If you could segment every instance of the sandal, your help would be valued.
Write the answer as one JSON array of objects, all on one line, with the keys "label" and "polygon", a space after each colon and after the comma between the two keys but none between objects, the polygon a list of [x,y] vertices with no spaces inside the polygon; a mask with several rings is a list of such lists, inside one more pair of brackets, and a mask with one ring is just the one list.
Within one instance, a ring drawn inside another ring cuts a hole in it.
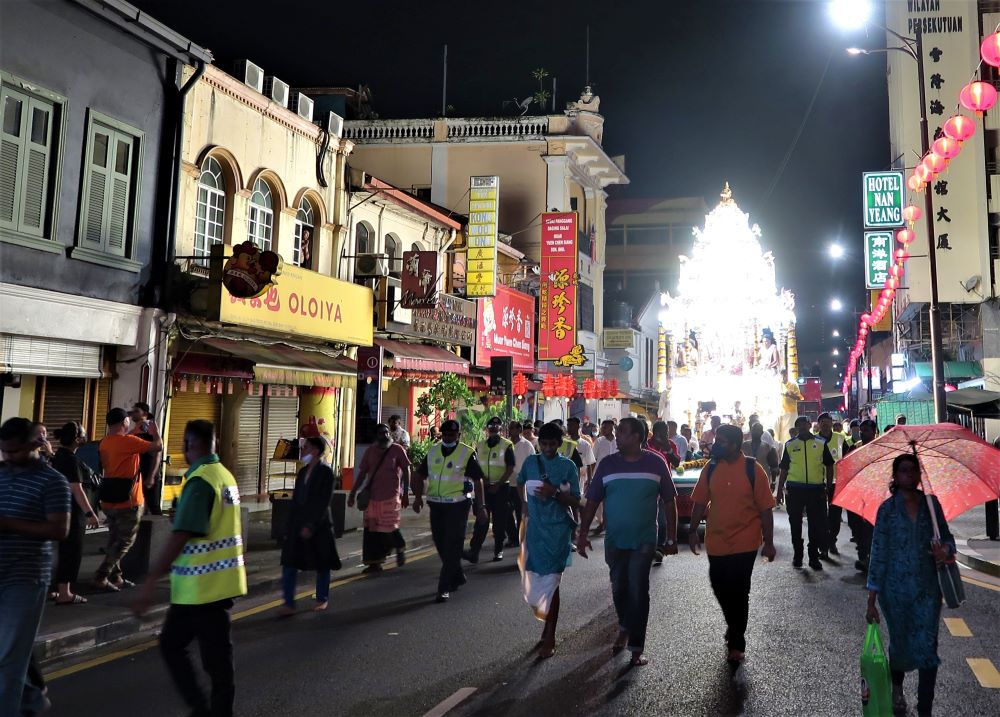
[{"label": "sandal", "polygon": [[74,594],[71,600],[54,600],[54,605],[66,605],[85,604],[89,601],[82,596],[78,594]]},{"label": "sandal", "polygon": [[127,589],[134,588],[137,584],[127,579],[122,578],[116,582],[110,583],[120,590],[124,588]]},{"label": "sandal", "polygon": [[116,593],[120,591],[120,588],[106,579],[99,580],[95,580],[93,584],[95,588],[105,591],[105,592]]}]

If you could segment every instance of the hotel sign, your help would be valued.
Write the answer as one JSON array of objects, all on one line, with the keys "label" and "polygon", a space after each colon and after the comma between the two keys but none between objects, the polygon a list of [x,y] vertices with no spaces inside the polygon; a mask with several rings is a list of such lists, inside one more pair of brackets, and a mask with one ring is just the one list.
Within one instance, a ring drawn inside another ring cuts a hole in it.
[{"label": "hotel sign", "polygon": [[467,250],[466,285],[466,294],[469,298],[495,296],[496,290],[498,218],[499,176],[475,176],[471,177]]},{"label": "hotel sign", "polygon": [[902,214],[905,200],[905,193],[903,175],[901,171],[863,173],[864,218],[864,226],[871,228],[896,228],[905,225]]},{"label": "hotel sign", "polygon": [[864,232],[864,253],[866,288],[871,289],[881,289],[888,277],[888,271],[893,262],[895,239],[890,231]]}]

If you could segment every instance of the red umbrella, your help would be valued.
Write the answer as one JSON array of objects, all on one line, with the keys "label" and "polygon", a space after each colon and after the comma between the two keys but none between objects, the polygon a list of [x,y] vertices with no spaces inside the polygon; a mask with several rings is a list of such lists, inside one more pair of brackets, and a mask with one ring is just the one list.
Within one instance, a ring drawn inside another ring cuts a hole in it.
[{"label": "red umbrella", "polygon": [[851,452],[836,465],[836,487],[833,503],[862,516],[874,525],[879,506],[889,495],[892,462],[899,454],[916,452],[921,465],[923,490],[938,497],[947,520],[977,505],[996,499],[1000,496],[1000,452],[966,428],[950,422],[930,425],[896,426],[870,443]]}]

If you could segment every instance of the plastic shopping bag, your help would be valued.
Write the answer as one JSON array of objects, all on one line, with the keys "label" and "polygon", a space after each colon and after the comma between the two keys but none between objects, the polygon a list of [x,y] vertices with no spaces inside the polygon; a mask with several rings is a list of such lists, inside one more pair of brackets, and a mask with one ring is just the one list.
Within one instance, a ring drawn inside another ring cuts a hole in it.
[{"label": "plastic shopping bag", "polygon": [[861,691],[862,713],[865,717],[892,717],[891,698],[891,687],[888,658],[883,647],[878,624],[868,624],[861,659]]}]

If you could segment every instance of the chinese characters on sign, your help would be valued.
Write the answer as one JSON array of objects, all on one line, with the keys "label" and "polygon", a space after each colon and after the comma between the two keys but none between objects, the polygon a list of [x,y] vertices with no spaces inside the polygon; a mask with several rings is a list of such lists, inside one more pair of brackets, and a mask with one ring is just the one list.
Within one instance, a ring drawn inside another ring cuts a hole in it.
[{"label": "chinese characters on sign", "polygon": [[490,359],[495,356],[512,356],[514,369],[534,373],[534,331],[535,301],[533,297],[498,284],[496,298],[487,298],[478,300],[475,365],[487,369],[490,365]]},{"label": "chinese characters on sign", "polygon": [[893,262],[893,257],[895,242],[892,232],[864,232],[864,249],[866,280],[866,288],[873,289],[881,289],[888,277],[889,269]]},{"label": "chinese characters on sign", "polygon": [[436,303],[433,307],[413,309],[411,328],[403,333],[441,342],[466,346],[475,345],[476,303],[468,300],[446,294],[438,294]]},{"label": "chinese characters on sign", "polygon": [[871,228],[891,228],[903,226],[904,220],[902,214],[905,198],[903,173],[897,171],[863,173],[864,217],[864,226]]},{"label": "chinese characters on sign", "polygon": [[577,344],[577,291],[578,275],[577,216],[575,212],[543,213],[542,218],[541,255],[541,281],[539,315],[538,360],[543,361],[553,361],[562,366],[580,365],[586,360],[581,346]]},{"label": "chinese characters on sign", "polygon": [[437,302],[438,268],[438,253],[434,251],[405,251],[403,255],[403,262],[401,278],[401,307],[405,309],[412,309],[434,307]]},{"label": "chinese characters on sign", "polygon": [[494,296],[496,292],[498,209],[499,177],[495,176],[477,177],[471,177],[469,212],[466,278],[466,295],[471,298],[476,297]]}]

